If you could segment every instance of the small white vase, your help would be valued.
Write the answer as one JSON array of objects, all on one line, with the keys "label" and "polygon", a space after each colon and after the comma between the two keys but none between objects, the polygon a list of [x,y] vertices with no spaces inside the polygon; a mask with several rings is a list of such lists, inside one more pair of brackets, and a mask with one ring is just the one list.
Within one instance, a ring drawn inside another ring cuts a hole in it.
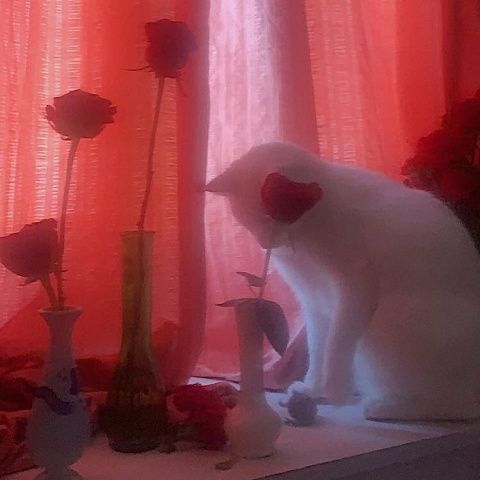
[{"label": "small white vase", "polygon": [[35,463],[46,469],[35,480],[66,480],[83,478],[77,473],[68,467],[79,459],[90,438],[90,426],[84,398],[79,388],[76,367],[72,351],[72,334],[75,321],[82,312],[80,307],[65,307],[64,310],[43,309],[38,311],[48,325],[50,336],[50,344],[41,382],[36,388],[31,415],[27,428],[27,447]]},{"label": "small white vase", "polygon": [[241,377],[239,398],[236,406],[227,412],[225,423],[225,430],[230,441],[233,455],[244,458],[259,458],[269,456],[275,453],[275,442],[280,434],[282,426],[282,419],[270,406],[266,401],[263,380],[263,332],[256,317],[255,301],[236,304],[235,309],[239,344]]}]

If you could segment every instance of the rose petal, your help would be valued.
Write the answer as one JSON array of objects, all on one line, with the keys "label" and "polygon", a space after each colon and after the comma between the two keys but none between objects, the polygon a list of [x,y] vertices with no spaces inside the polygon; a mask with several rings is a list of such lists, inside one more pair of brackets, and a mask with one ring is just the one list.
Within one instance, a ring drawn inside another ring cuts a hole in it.
[{"label": "rose petal", "polygon": [[58,246],[58,242],[56,228],[56,222],[53,218],[24,226],[19,232],[0,238],[0,260],[6,268],[18,275],[32,279],[37,279],[51,272],[56,257]]},{"label": "rose petal", "polygon": [[278,221],[290,224],[295,222],[306,212],[316,205],[323,195],[323,191],[317,183],[306,183],[296,182],[291,180],[277,172],[267,175],[261,190],[261,197],[265,210],[269,216]]},{"label": "rose petal", "polygon": [[189,54],[197,48],[195,38],[193,34],[183,22],[173,21],[166,19],[162,19],[156,22],[148,22],[145,26],[145,31],[149,44],[146,50],[146,59],[151,69],[155,72],[158,77],[164,77],[177,78],[180,74],[180,69],[184,67],[187,63]]},{"label": "rose petal", "polygon": [[78,90],[74,90],[62,96],[54,98],[53,105],[46,105],[46,115],[47,119],[55,130],[64,137],[68,139],[77,138],[92,138],[98,135],[104,128],[105,124],[109,123],[113,123],[113,116],[116,112],[116,107],[112,107],[112,102],[95,94]]}]

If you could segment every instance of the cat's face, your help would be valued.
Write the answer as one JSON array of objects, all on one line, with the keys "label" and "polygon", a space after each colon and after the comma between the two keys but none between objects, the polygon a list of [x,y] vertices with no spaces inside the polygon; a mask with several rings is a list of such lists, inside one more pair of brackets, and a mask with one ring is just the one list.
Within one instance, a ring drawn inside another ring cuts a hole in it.
[{"label": "cat's face", "polygon": [[290,144],[272,143],[252,148],[248,153],[232,163],[228,169],[208,183],[205,190],[227,197],[230,203],[234,217],[254,235],[256,239],[263,248],[278,247],[289,243],[289,226],[285,225],[277,232],[272,243],[272,233],[275,222],[266,213],[261,200],[260,191],[267,175],[278,171],[284,173],[286,166],[290,168],[296,156],[302,155],[304,151]]},{"label": "cat's face", "polygon": [[258,177],[258,173],[255,169],[249,168],[246,164],[251,162],[244,162],[243,157],[231,165],[226,171],[214,179],[207,185],[206,190],[226,197],[229,201],[232,212],[236,220],[251,232],[262,247],[267,248],[271,245],[272,239],[272,235],[273,221],[265,212],[262,205],[260,195],[261,181]]}]

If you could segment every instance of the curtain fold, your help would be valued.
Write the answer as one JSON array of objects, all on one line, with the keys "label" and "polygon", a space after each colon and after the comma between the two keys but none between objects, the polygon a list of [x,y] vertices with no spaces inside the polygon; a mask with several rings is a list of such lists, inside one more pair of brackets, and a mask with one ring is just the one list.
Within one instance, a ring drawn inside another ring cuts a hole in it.
[{"label": "curtain fold", "polygon": [[[308,148],[315,148],[315,113],[313,109],[313,91],[311,87],[307,36],[302,26],[303,10],[296,7],[302,2],[263,0],[250,0],[239,2],[228,0],[212,0],[210,15],[210,89],[211,93],[209,142],[207,174],[208,181],[225,168],[228,164],[255,144],[283,139],[305,144]],[[250,235],[232,219],[229,207],[225,199],[208,194],[206,198],[207,320],[204,348],[195,372],[200,375],[231,377],[238,369],[238,350],[235,327],[231,310],[214,306],[228,299],[252,295],[243,279],[234,272],[245,271],[260,275],[265,255]],[[266,296],[272,296],[272,292],[283,291],[283,298],[289,298],[287,310],[291,319],[299,317],[296,304],[280,278],[274,274],[266,288]],[[279,357],[269,350],[266,360],[268,364],[274,363]],[[291,102],[292,93],[296,92],[295,103]],[[293,332],[298,327],[292,322]]]},{"label": "curtain fold", "polygon": [[[102,0],[0,0],[0,225],[0,236],[16,231],[26,223],[59,215],[59,204],[68,146],[49,126],[44,117],[44,108],[55,97],[78,87],[111,99],[118,108],[114,124],[110,125],[96,138],[82,140],[75,163],[71,196],[68,210],[65,260],[67,301],[85,308],[75,332],[75,347],[79,357],[114,354],[119,349],[121,329],[121,231],[135,229],[145,183],[148,137],[150,132],[156,83],[154,74],[147,71],[128,71],[146,65],[144,23],[164,18],[190,20],[199,46],[182,76],[184,95],[178,95],[176,80],[166,79],[155,158],[155,176],[146,228],[156,231],[154,260],[153,329],[170,338],[163,342],[162,363],[170,367],[166,375],[169,380],[185,380],[191,373],[202,337],[204,272],[202,265],[202,248],[201,194],[191,198],[189,191],[202,183],[205,169],[208,91],[206,77],[208,66],[208,1],[157,0]],[[21,279],[0,268],[0,357],[46,349],[46,329],[35,311],[48,301],[37,284],[20,287]],[[197,306],[194,316],[181,301],[181,296]],[[187,250],[189,259],[180,254]]]},{"label": "curtain fold", "polygon": [[207,160],[209,113],[208,57],[209,51],[208,43],[209,35],[208,21],[209,15],[209,1],[185,0],[177,5],[177,18],[182,19],[195,31],[201,46],[189,66],[191,73],[185,76],[183,87],[185,91],[177,93],[178,109],[178,213],[179,231],[178,235],[179,249],[179,288],[178,292],[179,310],[179,324],[177,348],[174,358],[174,368],[173,377],[177,383],[186,383],[194,369],[202,348],[204,333],[206,310],[206,278],[204,218],[205,198],[204,190]]}]

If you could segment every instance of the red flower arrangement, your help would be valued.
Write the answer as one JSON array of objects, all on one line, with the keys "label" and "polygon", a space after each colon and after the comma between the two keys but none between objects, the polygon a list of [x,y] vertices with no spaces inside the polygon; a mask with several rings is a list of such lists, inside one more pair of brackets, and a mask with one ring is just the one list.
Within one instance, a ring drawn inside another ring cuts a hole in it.
[{"label": "red flower arrangement", "polygon": [[480,89],[475,96],[453,106],[443,118],[443,124],[442,128],[419,140],[415,154],[405,162],[402,168],[402,174],[406,176],[405,184],[411,187],[430,191],[450,206],[466,225],[480,252]]},{"label": "red flower arrangement", "polygon": [[[226,389],[226,384],[220,384],[209,386],[203,386],[199,384],[177,386],[167,397],[167,406],[170,423],[175,426],[177,439],[184,439],[198,443],[204,448],[212,450],[222,450],[228,440],[224,428],[224,421],[228,406],[233,407],[232,398],[237,391],[232,387]],[[223,388],[225,394],[220,394]]]}]

